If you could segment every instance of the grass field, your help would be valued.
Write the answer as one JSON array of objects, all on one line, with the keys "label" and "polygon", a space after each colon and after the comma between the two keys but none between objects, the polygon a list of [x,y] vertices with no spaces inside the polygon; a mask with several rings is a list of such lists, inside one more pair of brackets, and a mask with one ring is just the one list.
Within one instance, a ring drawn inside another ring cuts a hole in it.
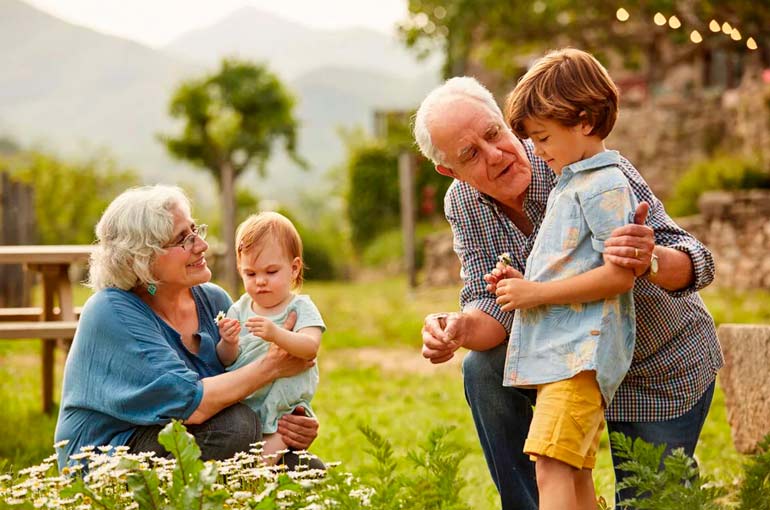
[{"label": "grass field", "polygon": [[[448,425],[456,427],[451,437],[470,452],[461,467],[468,485],[463,494],[473,509],[496,509],[497,495],[487,472],[463,394],[459,361],[433,367],[421,358],[419,332],[425,313],[457,309],[457,288],[408,291],[402,278],[375,281],[348,283],[308,283],[303,290],[314,298],[328,325],[320,357],[321,383],[314,405],[323,426],[313,451],[325,459],[342,461],[344,469],[354,471],[369,463],[364,437],[357,429],[358,424],[367,424],[392,441],[397,452],[404,453],[417,442],[422,442],[433,427]],[[40,411],[39,341],[2,342],[0,346],[0,406],[3,418],[0,422],[0,466],[19,468],[36,463],[51,452],[55,416],[45,416]],[[722,393],[718,388],[696,454],[705,472],[728,484],[738,475],[741,459],[732,446]],[[765,292],[745,294],[709,290],[702,294],[718,322],[770,322],[770,294]],[[603,441],[595,475],[599,493],[611,499],[613,478],[606,437]],[[82,289],[77,300],[82,303],[88,294]],[[64,357],[58,352],[58,366],[60,371]],[[404,461],[400,469],[409,469]]]}]

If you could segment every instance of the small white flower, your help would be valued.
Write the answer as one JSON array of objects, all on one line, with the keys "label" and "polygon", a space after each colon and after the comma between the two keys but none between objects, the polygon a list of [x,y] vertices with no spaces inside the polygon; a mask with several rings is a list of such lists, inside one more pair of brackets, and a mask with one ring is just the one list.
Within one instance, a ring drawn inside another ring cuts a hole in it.
[{"label": "small white flower", "polygon": [[214,323],[217,325],[219,325],[220,321],[224,319],[226,317],[225,312],[220,310],[214,319]]},{"label": "small white flower", "polygon": [[504,252],[497,257],[498,262],[499,262],[506,266],[512,266],[513,264],[511,255],[507,252]]}]

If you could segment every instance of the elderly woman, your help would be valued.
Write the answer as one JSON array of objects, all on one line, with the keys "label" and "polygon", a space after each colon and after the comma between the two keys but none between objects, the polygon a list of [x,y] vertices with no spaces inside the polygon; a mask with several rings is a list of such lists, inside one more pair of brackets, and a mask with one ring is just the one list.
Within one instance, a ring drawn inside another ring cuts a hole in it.
[{"label": "elderly woman", "polygon": [[[85,305],[65,367],[61,407],[55,434],[56,441],[70,440],[59,452],[59,467],[65,466],[70,455],[87,445],[127,445],[134,451],[153,451],[165,456],[165,450],[157,442],[158,431],[172,419],[182,420],[199,444],[204,459],[224,459],[262,439],[257,416],[239,401],[274,380],[299,373],[314,363],[296,358],[273,345],[266,357],[226,374],[214,350],[220,334],[213,318],[230,307],[231,299],[223,289],[209,282],[211,274],[206,262],[206,225],[197,225],[191,216],[190,201],[179,188],[159,185],[132,189],[118,196],[109,206],[96,227],[97,245],[90,263],[89,283],[96,292]],[[288,446],[298,449],[306,449],[317,435],[318,425],[314,418],[297,415],[284,416],[278,430]],[[296,456],[283,458],[286,464],[296,463]]]}]

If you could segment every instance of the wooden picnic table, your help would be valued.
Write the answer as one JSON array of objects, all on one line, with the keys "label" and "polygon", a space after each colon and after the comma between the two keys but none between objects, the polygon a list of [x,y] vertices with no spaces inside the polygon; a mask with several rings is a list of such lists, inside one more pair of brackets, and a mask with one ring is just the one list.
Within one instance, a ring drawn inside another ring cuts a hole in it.
[{"label": "wooden picnic table", "polygon": [[22,264],[29,270],[41,273],[43,285],[43,308],[13,309],[0,309],[0,335],[0,339],[40,338],[43,343],[42,355],[42,387],[43,409],[47,414],[52,408],[53,392],[54,352],[57,341],[71,340],[74,335],[77,318],[69,272],[70,266],[75,263],[88,261],[94,247],[90,245],[20,245],[16,246],[0,246],[0,264]]}]

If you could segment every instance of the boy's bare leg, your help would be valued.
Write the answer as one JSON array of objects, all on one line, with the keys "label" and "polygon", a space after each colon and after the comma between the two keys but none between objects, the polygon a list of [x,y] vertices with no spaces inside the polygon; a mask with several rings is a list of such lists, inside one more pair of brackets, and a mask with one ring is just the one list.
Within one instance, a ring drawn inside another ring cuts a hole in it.
[{"label": "boy's bare leg", "polygon": [[539,456],[536,462],[536,472],[539,497],[539,510],[573,510],[577,509],[575,469],[567,464],[551,458]]},{"label": "boy's bare leg", "polygon": [[288,449],[287,445],[284,442],[280,434],[276,433],[271,434],[263,434],[263,442],[264,440],[262,455],[263,459],[267,465],[276,465],[280,459],[281,455],[276,455],[276,452]]},{"label": "boy's bare leg", "polygon": [[575,470],[575,489],[577,505],[577,510],[596,510],[597,504],[593,479],[592,477],[592,469],[583,469],[579,470]]}]

